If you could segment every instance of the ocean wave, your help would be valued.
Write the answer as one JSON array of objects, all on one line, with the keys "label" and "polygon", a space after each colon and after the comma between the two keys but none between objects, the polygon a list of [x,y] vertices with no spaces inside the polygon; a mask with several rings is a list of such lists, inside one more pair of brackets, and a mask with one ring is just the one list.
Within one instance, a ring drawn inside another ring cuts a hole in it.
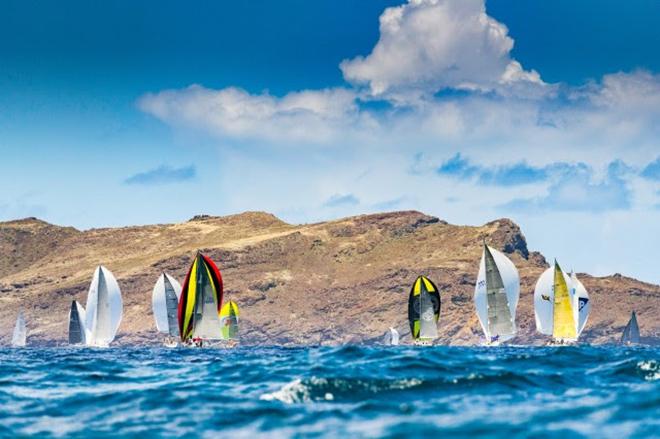
[{"label": "ocean wave", "polygon": [[322,348],[238,348],[231,351],[139,348],[133,349],[0,349],[0,437],[35,435],[43,437],[136,436],[302,436],[337,437],[466,436],[470,435],[563,437],[568,436],[657,437],[657,414],[660,409],[660,349],[652,348],[589,347],[551,348],[502,347],[498,348],[406,347],[386,348],[351,346]]}]

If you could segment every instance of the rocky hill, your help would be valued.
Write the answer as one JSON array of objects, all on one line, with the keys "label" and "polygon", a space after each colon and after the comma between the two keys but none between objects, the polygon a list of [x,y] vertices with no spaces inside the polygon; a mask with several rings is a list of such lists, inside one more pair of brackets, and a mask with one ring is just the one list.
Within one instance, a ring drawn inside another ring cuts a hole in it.
[{"label": "rocky hill", "polygon": [[[472,296],[483,240],[508,254],[520,271],[522,285],[517,320],[521,332],[516,343],[544,343],[544,339],[534,332],[533,289],[537,277],[548,265],[543,255],[529,250],[518,225],[505,218],[478,227],[456,226],[418,212],[409,211],[360,216],[309,225],[288,225],[268,213],[251,212],[225,217],[197,216],[186,223],[79,231],[69,227],[58,227],[33,218],[0,224],[0,343],[8,344],[18,308],[25,310],[30,344],[56,344],[66,341],[68,311],[72,298],[85,303],[87,290],[95,266],[101,263],[113,271],[120,284],[124,300],[124,315],[117,340],[118,344],[158,342],[151,311],[151,290],[160,272],[166,271],[182,281],[198,248],[216,261],[224,277],[226,298],[235,300],[241,308],[243,343],[298,344],[325,344],[374,342],[392,325],[402,331],[404,343],[409,337],[406,314],[409,288],[419,273],[429,276],[441,288],[442,302],[439,343],[465,345],[479,343],[481,332],[474,310]],[[632,310],[637,310],[642,336],[655,343],[660,335],[660,287],[617,275],[599,278],[578,274],[590,293],[593,309],[581,340],[592,343],[616,342]]]}]

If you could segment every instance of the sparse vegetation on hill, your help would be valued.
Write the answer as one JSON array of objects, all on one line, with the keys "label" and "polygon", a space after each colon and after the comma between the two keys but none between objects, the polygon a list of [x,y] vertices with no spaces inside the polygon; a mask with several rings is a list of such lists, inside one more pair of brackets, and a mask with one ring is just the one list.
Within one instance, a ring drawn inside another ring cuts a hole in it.
[{"label": "sparse vegetation on hill", "polygon": [[[94,266],[104,264],[117,276],[124,299],[124,314],[117,343],[140,343],[158,340],[151,313],[151,290],[159,274],[165,270],[182,281],[197,248],[203,250],[217,262],[225,282],[225,297],[237,301],[241,309],[241,335],[244,343],[327,344],[376,340],[390,326],[397,326],[406,340],[409,331],[406,317],[408,288],[419,273],[431,277],[440,289],[443,302],[439,330],[442,344],[478,344],[481,332],[471,301],[483,240],[508,254],[520,271],[522,287],[517,319],[520,330],[517,344],[543,342],[535,332],[532,291],[537,278],[548,265],[541,254],[529,250],[517,224],[503,218],[478,227],[456,226],[418,212],[409,211],[357,216],[334,221],[298,226],[286,224],[269,213],[251,212],[223,217],[197,216],[185,223],[80,231],[31,219],[0,223],[0,339],[7,344],[19,306],[25,310],[30,343],[61,343],[66,339],[68,309],[73,298],[84,303]],[[647,337],[659,334],[660,287],[617,275],[597,279],[582,273],[581,278],[590,293],[593,309],[582,338],[585,342],[600,343],[616,342],[633,309],[637,311],[642,335]]]}]

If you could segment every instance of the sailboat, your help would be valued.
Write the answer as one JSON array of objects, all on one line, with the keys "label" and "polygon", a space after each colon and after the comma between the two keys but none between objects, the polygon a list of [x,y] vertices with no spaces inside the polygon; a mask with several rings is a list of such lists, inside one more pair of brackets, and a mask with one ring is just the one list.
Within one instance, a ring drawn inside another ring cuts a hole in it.
[{"label": "sailboat", "polygon": [[221,275],[217,267],[210,258],[198,252],[184,281],[178,306],[178,322],[181,341],[187,344],[193,343],[200,347],[203,341],[223,339],[219,315],[222,304],[223,294],[223,285]]},{"label": "sailboat", "polygon": [[640,334],[635,311],[633,311],[631,315],[630,319],[625,328],[623,332],[621,340],[621,344],[627,345],[636,344],[640,344]]},{"label": "sailboat", "polygon": [[589,296],[584,286],[573,273],[571,277],[562,271],[559,265],[555,260],[554,266],[546,270],[539,278],[535,288],[534,299],[535,317],[537,330],[543,334],[551,335],[555,344],[566,344],[576,342],[586,323],[590,309]]},{"label": "sailboat", "polygon": [[387,344],[390,345],[395,346],[399,345],[400,337],[398,330],[392,327],[390,327],[387,336]]},{"label": "sailboat", "polygon": [[416,344],[425,345],[431,345],[433,339],[437,338],[437,325],[440,314],[440,297],[438,289],[433,282],[424,276],[419,276],[415,281],[410,291],[409,299],[408,314],[411,333],[412,337]]},{"label": "sailboat", "polygon": [[152,308],[157,329],[161,333],[168,334],[164,344],[169,347],[175,347],[177,344],[175,338],[179,332],[177,315],[179,298],[181,294],[181,286],[176,279],[166,273],[162,273],[159,277],[153,289],[152,296]]},{"label": "sailboat", "polygon": [[11,345],[14,347],[25,347],[27,334],[26,323],[22,311],[19,311],[15,325],[12,338]]},{"label": "sailboat", "polygon": [[485,335],[487,345],[496,345],[511,339],[516,335],[517,331],[515,317],[520,291],[520,281],[518,272],[512,261],[499,251],[484,244],[482,256],[474,294],[474,298],[477,315]]},{"label": "sailboat", "polygon": [[85,328],[85,310],[79,302],[72,300],[69,316],[69,321],[68,340],[69,344],[85,344],[87,336]]},{"label": "sailboat", "polygon": [[102,347],[107,347],[114,339],[122,319],[123,305],[120,288],[114,276],[108,269],[103,266],[98,266],[95,270],[91,284],[88,293],[85,316],[85,322],[84,327],[86,331],[85,343],[89,346]]},{"label": "sailboat", "polygon": [[239,309],[237,303],[230,301],[222,306],[220,313],[220,323],[223,340],[228,341],[228,345],[232,346],[238,342],[239,318]]}]

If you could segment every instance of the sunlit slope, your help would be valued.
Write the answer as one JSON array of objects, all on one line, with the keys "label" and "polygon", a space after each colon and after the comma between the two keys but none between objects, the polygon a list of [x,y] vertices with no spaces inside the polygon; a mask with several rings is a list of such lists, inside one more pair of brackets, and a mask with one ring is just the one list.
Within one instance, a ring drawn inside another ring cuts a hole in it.
[{"label": "sunlit slope", "polygon": [[[310,225],[289,225],[266,213],[250,212],[226,217],[197,217],[185,223],[82,231],[50,225],[34,219],[0,223],[0,340],[7,344],[18,307],[24,308],[29,330],[28,343],[58,343],[66,340],[67,316],[72,298],[85,303],[88,284],[95,266],[102,263],[117,276],[124,298],[124,316],[117,343],[150,342],[158,340],[151,313],[151,288],[163,269],[182,281],[196,250],[201,248],[218,263],[225,281],[225,298],[235,300],[241,309],[241,339],[247,343],[334,343],[372,341],[393,325],[400,330],[403,343],[408,340],[407,295],[411,284],[420,273],[433,279],[441,291],[442,305],[439,332],[441,342],[456,344],[478,344],[481,332],[474,310],[472,296],[484,238],[491,246],[505,252],[519,268],[522,285],[517,321],[521,331],[517,343],[544,342],[534,333],[533,284],[548,264],[540,254],[528,251],[524,236],[515,223],[503,218],[478,227],[452,225],[418,212],[398,212],[360,216]],[[642,337],[660,333],[660,287],[616,275],[604,279],[579,275],[591,295],[593,309],[581,341],[616,342],[633,309],[637,310]]]}]

